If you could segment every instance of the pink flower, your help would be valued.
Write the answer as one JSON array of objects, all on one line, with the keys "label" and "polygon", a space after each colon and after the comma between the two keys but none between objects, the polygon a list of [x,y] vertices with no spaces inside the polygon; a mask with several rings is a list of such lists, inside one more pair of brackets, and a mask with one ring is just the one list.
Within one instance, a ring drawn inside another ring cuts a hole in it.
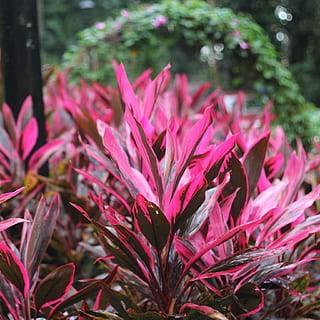
[{"label": "pink flower", "polygon": [[242,40],[241,42],[240,40],[240,48],[244,50],[247,50],[249,47],[248,43]]},{"label": "pink flower", "polygon": [[156,16],[156,17],[152,23],[153,27],[157,28],[161,28],[159,27],[166,25],[168,21],[167,17],[166,17],[162,15],[160,15]]},{"label": "pink flower", "polygon": [[128,10],[124,9],[122,10],[121,11],[121,16],[127,18],[131,15],[130,14]]},{"label": "pink flower", "polygon": [[241,34],[239,30],[234,30],[232,33],[232,35],[236,38],[240,38]]},{"label": "pink flower", "polygon": [[95,24],[95,28],[101,30],[105,28],[106,26],[107,25],[103,22],[98,22]]}]

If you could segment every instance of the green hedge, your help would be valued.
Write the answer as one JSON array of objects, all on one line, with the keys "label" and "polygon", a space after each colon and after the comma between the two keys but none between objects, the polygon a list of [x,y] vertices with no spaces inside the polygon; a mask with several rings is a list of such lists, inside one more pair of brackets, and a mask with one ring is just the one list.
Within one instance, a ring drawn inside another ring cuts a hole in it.
[{"label": "green hedge", "polygon": [[[313,136],[317,135],[317,124],[320,119],[319,111],[311,104],[306,102],[290,72],[280,61],[279,56],[263,29],[248,17],[237,14],[229,9],[215,7],[203,1],[195,0],[184,1],[170,0],[165,0],[160,4],[138,6],[129,12],[124,10],[116,19],[98,24],[80,33],[77,45],[72,47],[64,56],[64,66],[72,68],[72,75],[76,77],[81,76],[88,80],[109,81],[112,74],[111,65],[112,59],[116,59],[128,65],[132,75],[151,65],[156,72],[170,59],[171,52],[182,45],[187,49],[199,53],[201,48],[213,48],[217,44],[223,44],[224,61],[216,63],[225,67],[225,61],[231,61],[230,65],[226,66],[230,75],[228,82],[233,89],[240,87],[254,92],[260,103],[269,98],[273,100],[278,119],[283,124],[292,140],[297,136],[301,137],[305,143],[310,143]],[[194,61],[180,61],[186,69],[191,68],[195,69]]]}]

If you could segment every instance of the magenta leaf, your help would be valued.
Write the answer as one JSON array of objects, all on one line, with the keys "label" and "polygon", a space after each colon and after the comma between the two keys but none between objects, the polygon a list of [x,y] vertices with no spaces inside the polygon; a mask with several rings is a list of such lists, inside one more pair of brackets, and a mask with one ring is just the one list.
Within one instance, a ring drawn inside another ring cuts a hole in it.
[{"label": "magenta leaf", "polygon": [[228,139],[222,143],[220,144],[210,153],[209,157],[207,157],[205,167],[205,173],[206,177],[209,182],[213,180],[218,174],[220,170],[224,160],[226,157],[232,150],[235,146],[235,144],[236,136],[233,136]]},{"label": "magenta leaf", "polygon": [[18,189],[12,192],[11,192],[0,194],[0,205],[5,202],[9,200],[22,192],[22,191],[26,188],[22,187]]},{"label": "magenta leaf", "polygon": [[64,145],[65,145],[65,141],[57,139],[58,140],[53,140],[40,148],[34,153],[32,155],[29,162],[29,166],[30,170],[34,170],[35,171],[39,170],[44,163],[56,152]]},{"label": "magenta leaf", "polygon": [[170,196],[172,197],[185,171],[189,165],[191,161],[198,146],[209,127],[212,123],[212,111],[209,106],[204,112],[202,118],[195,123],[188,134],[185,138],[183,142],[182,148],[182,152],[176,165],[175,175],[173,180],[170,186]]},{"label": "magenta leaf", "polygon": [[160,169],[158,161],[156,156],[152,148],[147,140],[143,127],[135,117],[130,108],[127,108],[125,114],[125,118],[130,127],[131,131],[139,153],[151,179],[153,186],[157,189],[157,193],[160,203],[162,202],[163,192],[163,182],[160,173]]},{"label": "magenta leaf", "polygon": [[120,225],[114,227],[116,229],[118,234],[128,243],[130,243],[130,245],[135,251],[139,257],[143,262],[145,266],[149,266],[153,267],[154,263],[153,257],[150,249],[140,238],[137,234],[130,230]]},{"label": "magenta leaf", "polygon": [[22,263],[8,246],[4,242],[0,242],[0,271],[8,281],[12,283],[23,295],[26,298],[29,294],[29,288],[30,286],[28,274],[23,264]]},{"label": "magenta leaf", "polygon": [[103,143],[105,147],[117,165],[121,174],[121,177],[126,184],[131,193],[134,198],[140,193],[152,201],[155,197],[148,183],[142,174],[138,171],[131,167],[127,156],[117,141],[112,129],[106,124],[104,134]]},{"label": "magenta leaf", "polygon": [[[264,221],[267,217],[265,216],[260,219],[257,219],[241,225],[239,225],[231,229],[226,232],[221,236],[207,243],[201,248],[196,248],[198,249],[196,253],[186,264],[183,273],[184,276],[196,262],[210,250],[224,243],[242,231],[246,231],[248,229],[253,228],[257,226]],[[179,242],[178,238],[174,239]]]},{"label": "magenta leaf", "polygon": [[31,119],[25,127],[22,134],[21,138],[21,142],[22,158],[24,161],[26,159],[32,150],[36,143],[38,136],[38,127],[37,122],[35,118],[31,118]]},{"label": "magenta leaf", "polygon": [[150,119],[156,103],[159,96],[166,88],[170,79],[170,74],[168,70],[171,67],[168,64],[146,88],[143,102],[144,116],[149,119]]},{"label": "magenta leaf", "polygon": [[124,67],[121,63],[116,70],[116,75],[117,81],[121,96],[121,98],[124,103],[126,108],[132,108],[135,115],[140,115],[141,113],[139,105],[140,105],[138,98],[137,98],[129,81]]},{"label": "magenta leaf", "polygon": [[10,218],[3,221],[0,221],[0,232],[4,231],[12,226],[13,226],[20,223],[24,222],[28,222],[27,220],[19,218]]},{"label": "magenta leaf", "polygon": [[67,294],[72,285],[74,280],[75,268],[74,263],[70,263],[65,265],[61,266],[54,270],[50,273],[43,279],[41,281],[37,287],[35,293],[35,303],[37,310],[41,309],[43,307],[47,307],[57,303]]}]

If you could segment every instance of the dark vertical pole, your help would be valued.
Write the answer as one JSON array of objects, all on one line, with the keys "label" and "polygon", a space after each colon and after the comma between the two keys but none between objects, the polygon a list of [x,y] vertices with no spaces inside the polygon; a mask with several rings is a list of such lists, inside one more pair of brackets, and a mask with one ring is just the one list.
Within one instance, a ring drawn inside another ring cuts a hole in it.
[{"label": "dark vertical pole", "polygon": [[38,121],[40,131],[39,142],[42,145],[45,141],[45,124],[44,109],[42,91],[42,84],[40,50],[38,27],[37,0],[0,0],[1,27],[2,35],[2,55],[4,83],[4,92],[5,100],[11,107],[15,116],[18,115],[21,105],[28,95],[32,95],[34,110],[34,114]]},{"label": "dark vertical pole", "polygon": [[36,117],[39,127],[39,138],[37,144],[38,147],[44,144],[46,140],[45,120],[43,99],[42,92],[42,79],[41,70],[40,47],[38,24],[37,0],[0,0],[0,30],[2,33],[1,41],[2,53],[2,60],[4,87],[4,99],[11,107],[16,118],[23,102],[28,95],[32,96],[34,115]]}]

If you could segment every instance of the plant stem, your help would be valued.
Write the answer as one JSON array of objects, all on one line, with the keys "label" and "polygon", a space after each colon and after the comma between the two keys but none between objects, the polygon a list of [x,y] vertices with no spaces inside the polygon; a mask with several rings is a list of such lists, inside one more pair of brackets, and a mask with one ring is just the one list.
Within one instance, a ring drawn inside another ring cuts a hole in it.
[{"label": "plant stem", "polygon": [[30,300],[29,297],[28,297],[24,299],[24,306],[25,320],[31,320],[30,304]]}]

